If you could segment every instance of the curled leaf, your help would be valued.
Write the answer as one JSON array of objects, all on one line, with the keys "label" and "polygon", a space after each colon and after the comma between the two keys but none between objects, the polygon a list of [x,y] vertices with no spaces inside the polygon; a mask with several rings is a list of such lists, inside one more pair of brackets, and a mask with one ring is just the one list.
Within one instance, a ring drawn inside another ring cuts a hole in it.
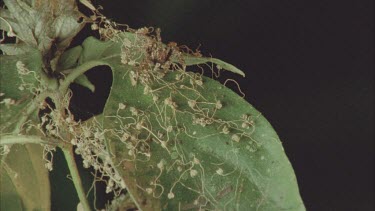
[{"label": "curled leaf", "polygon": [[91,92],[95,92],[95,85],[91,83],[87,76],[83,74],[81,75],[73,82],[76,83],[84,87],[89,89]]},{"label": "curled leaf", "polygon": [[204,57],[199,57],[191,55],[184,55],[183,58],[183,60],[187,66],[194,65],[202,64],[207,63],[209,62],[217,65],[218,69],[224,69],[229,71],[240,75],[244,77],[245,77],[245,73],[236,67],[228,63],[216,58]]},{"label": "curled leaf", "polygon": [[76,67],[77,66],[79,57],[81,56],[82,48],[81,46],[77,46],[73,48],[71,48],[69,49],[64,52],[59,59],[57,69],[61,71]]}]

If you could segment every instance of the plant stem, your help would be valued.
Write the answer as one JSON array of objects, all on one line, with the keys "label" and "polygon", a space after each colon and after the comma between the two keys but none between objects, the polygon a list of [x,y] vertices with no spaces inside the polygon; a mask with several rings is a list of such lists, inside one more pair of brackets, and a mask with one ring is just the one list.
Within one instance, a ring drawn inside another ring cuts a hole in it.
[{"label": "plant stem", "polygon": [[62,150],[66,159],[71,176],[76,190],[80,201],[85,211],[91,211],[91,209],[87,199],[85,193],[79,173],[77,167],[74,157],[73,148],[72,146],[66,146],[68,147],[63,147]]},{"label": "plant stem", "polygon": [[49,141],[47,140],[43,140],[41,137],[33,135],[2,135],[0,138],[0,145],[17,144],[24,144],[28,143],[39,144],[46,144],[56,146],[59,144],[56,142]]},{"label": "plant stem", "polygon": [[48,92],[44,92],[36,96],[36,97],[28,106],[28,107],[18,121],[12,133],[15,134],[16,134],[20,133],[22,129],[22,125],[26,122],[30,115],[38,109],[38,107],[42,101],[43,101],[51,94]]},{"label": "plant stem", "polygon": [[93,60],[93,61],[86,62],[72,70],[70,74],[61,82],[59,90],[63,93],[66,93],[66,91],[71,83],[73,83],[76,78],[83,74],[90,69],[97,66],[102,65],[106,65],[107,63],[100,61]]}]

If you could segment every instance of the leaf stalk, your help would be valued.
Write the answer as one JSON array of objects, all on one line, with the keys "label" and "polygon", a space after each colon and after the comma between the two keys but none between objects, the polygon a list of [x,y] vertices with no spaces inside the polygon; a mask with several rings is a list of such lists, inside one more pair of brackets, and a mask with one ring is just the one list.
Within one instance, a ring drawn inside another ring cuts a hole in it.
[{"label": "leaf stalk", "polygon": [[60,145],[59,144],[59,143],[52,141],[45,140],[38,136],[32,135],[2,135],[0,138],[0,145],[22,144],[46,144],[56,146]]},{"label": "leaf stalk", "polygon": [[67,146],[61,148],[64,154],[65,159],[66,159],[71,176],[76,190],[80,201],[85,211],[91,211],[91,209],[88,201],[86,197],[86,196],[78,170],[75,159],[74,160],[73,146]]},{"label": "leaf stalk", "polygon": [[65,79],[61,82],[60,87],[59,89],[61,93],[66,93],[66,91],[71,83],[73,83],[79,76],[83,74],[87,71],[94,67],[101,65],[106,65],[106,63],[102,61],[97,61],[93,60],[95,61],[90,61],[83,64],[73,69],[69,75],[67,75]]}]

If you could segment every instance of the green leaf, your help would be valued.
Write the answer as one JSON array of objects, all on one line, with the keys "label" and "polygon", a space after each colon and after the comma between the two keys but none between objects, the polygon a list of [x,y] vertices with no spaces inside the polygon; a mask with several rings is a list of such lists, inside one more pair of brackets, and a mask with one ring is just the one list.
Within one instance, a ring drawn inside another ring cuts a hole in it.
[{"label": "green leaf", "polygon": [[13,145],[10,152],[6,156],[2,156],[0,168],[0,210],[50,210],[50,186],[48,174],[48,170],[44,166],[45,161],[43,159],[43,147],[33,144],[29,144],[25,145]]},{"label": "green leaf", "polygon": [[0,44],[0,50],[4,52],[2,53],[5,55],[15,55],[27,53],[30,49],[30,47],[23,43],[19,43],[17,44]]},{"label": "green leaf", "polygon": [[111,201],[110,206],[106,209],[109,211],[127,210],[136,210],[137,208],[136,206],[130,197],[129,194],[125,194],[127,195],[121,195],[116,198],[115,199]]},{"label": "green leaf", "polygon": [[[32,123],[36,126],[37,116],[37,110],[32,108],[37,107],[33,101],[34,95],[30,92],[39,86],[39,77],[42,66],[42,59],[39,50],[30,50],[24,54],[20,54],[16,56],[0,56],[0,91],[1,95],[0,100],[0,136],[16,133],[39,135],[36,131],[26,126]],[[1,185],[0,192],[0,198],[1,210],[50,210],[50,191],[48,175],[48,170],[44,167],[43,152],[43,147],[39,145],[31,144],[7,146],[10,150],[9,154],[1,156],[0,171],[0,181]],[[20,122],[21,118],[29,123]],[[25,69],[21,70],[16,65]]]},{"label": "green leaf", "polygon": [[75,0],[69,0],[65,1],[53,0],[46,1],[42,0],[29,1],[23,0],[4,0],[7,9],[0,9],[1,24],[0,27],[9,31],[9,24],[18,38],[28,45],[39,49],[44,56],[52,47],[52,46],[57,47],[57,54],[61,53],[64,49],[68,47],[73,37],[81,30],[84,25],[84,22],[78,22],[79,19],[84,17],[78,10]]},{"label": "green leaf", "polygon": [[70,69],[77,66],[77,63],[82,51],[82,47],[81,46],[77,46],[75,47],[65,51],[61,56],[58,63],[58,70],[62,71],[65,70]]},{"label": "green leaf", "polygon": [[[29,107],[31,107],[33,95],[30,91],[35,91],[36,87],[40,86],[39,82],[42,66],[42,58],[40,52],[37,50],[29,50],[25,53],[14,56],[8,55],[0,55],[0,109],[1,118],[0,123],[0,134],[8,133],[12,132],[14,128],[12,126],[22,117]],[[16,65],[23,66],[26,70],[20,70]]]},{"label": "green leaf", "polygon": [[[103,42],[89,37],[83,44],[83,51],[80,60],[81,64],[93,61],[110,66],[113,72],[113,81],[111,91],[104,110],[103,124],[115,168],[121,174],[132,197],[142,210],[194,210],[198,209],[231,210],[306,210],[300,197],[294,172],[285,154],[279,138],[267,120],[253,107],[235,93],[214,80],[192,73],[187,73],[177,67],[173,71],[155,67],[151,57],[156,54],[163,55],[166,51],[165,46],[159,43],[154,43],[155,49],[146,49],[154,40],[137,35],[126,33],[118,36],[128,49],[121,49],[121,45],[114,41]],[[136,61],[131,66],[129,61]]]}]

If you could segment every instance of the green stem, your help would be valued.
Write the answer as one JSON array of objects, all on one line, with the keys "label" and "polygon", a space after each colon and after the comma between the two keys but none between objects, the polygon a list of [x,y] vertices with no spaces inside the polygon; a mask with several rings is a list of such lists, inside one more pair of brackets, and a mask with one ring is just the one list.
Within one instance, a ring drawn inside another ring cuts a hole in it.
[{"label": "green stem", "polygon": [[44,92],[40,94],[29,104],[29,105],[27,109],[20,118],[17,123],[12,133],[14,134],[18,134],[21,132],[23,124],[25,123],[31,114],[37,110],[41,102],[45,100],[50,94],[49,92]]},{"label": "green stem", "polygon": [[83,74],[90,69],[97,66],[101,65],[105,65],[108,64],[102,61],[97,61],[93,60],[95,61],[90,61],[83,64],[70,71],[71,73],[68,75],[66,77],[61,83],[59,88],[62,93],[65,93],[68,88],[70,84],[74,82],[76,78]]},{"label": "green stem", "polygon": [[41,137],[33,135],[2,135],[0,138],[0,145],[19,144],[25,144],[29,143],[36,144],[46,144],[50,145],[57,146],[58,144],[59,143],[45,140],[44,141]]},{"label": "green stem", "polygon": [[80,201],[85,211],[91,211],[91,209],[87,199],[85,193],[79,173],[77,167],[74,157],[73,148],[72,146],[67,146],[69,147],[63,147],[62,150],[66,159],[71,176],[76,190]]}]

